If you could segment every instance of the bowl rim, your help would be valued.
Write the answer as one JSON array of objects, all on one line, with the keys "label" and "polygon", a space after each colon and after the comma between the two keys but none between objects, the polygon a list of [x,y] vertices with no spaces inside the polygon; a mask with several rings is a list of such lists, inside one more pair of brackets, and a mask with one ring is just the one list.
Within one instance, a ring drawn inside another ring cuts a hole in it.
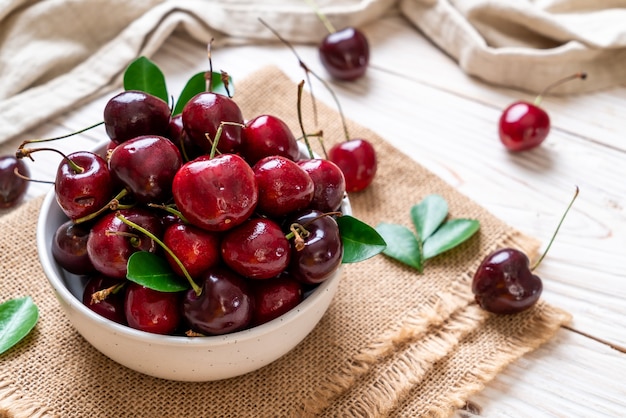
[{"label": "bowl rim", "polygon": [[[315,309],[315,301],[341,278],[343,269],[342,263],[328,279],[321,283],[295,307],[280,316],[260,325],[221,335],[213,335],[196,337],[156,334],[138,330],[122,324],[117,323],[99,315],[88,308],[75,296],[65,284],[63,279],[59,273],[62,269],[53,258],[50,245],[46,240],[46,229],[49,216],[55,210],[61,211],[56,200],[54,187],[53,185],[44,198],[38,218],[36,233],[36,241],[40,263],[49,283],[60,298],[71,307],[90,320],[126,337],[144,342],[161,345],[187,345],[207,347],[241,343],[248,340],[253,340],[278,331],[284,324],[292,321],[304,312]],[[351,208],[349,200],[346,195],[342,204],[345,213],[351,214]],[[104,143],[94,149],[101,149]]]}]

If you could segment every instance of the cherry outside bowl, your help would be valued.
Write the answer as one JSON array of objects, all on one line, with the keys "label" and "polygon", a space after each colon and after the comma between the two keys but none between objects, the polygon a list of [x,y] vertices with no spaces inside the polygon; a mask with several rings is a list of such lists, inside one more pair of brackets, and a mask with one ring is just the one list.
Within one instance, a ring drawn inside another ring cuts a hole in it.
[{"label": "cherry outside bowl", "polygon": [[[196,382],[226,379],[257,370],[282,357],[297,345],[311,332],[327,310],[337,290],[341,274],[341,267],[328,279],[322,283],[295,308],[270,322],[248,329],[225,335],[200,337],[167,336],[148,333],[115,323],[95,313],[82,304],[82,292],[87,280],[63,270],[55,261],[51,252],[51,242],[58,227],[67,219],[57,204],[53,189],[48,192],[43,202],[37,225],[37,245],[40,262],[62,308],[73,326],[92,346],[111,359],[137,372],[163,379]],[[350,201],[346,198],[342,205],[343,213],[351,214]]]}]

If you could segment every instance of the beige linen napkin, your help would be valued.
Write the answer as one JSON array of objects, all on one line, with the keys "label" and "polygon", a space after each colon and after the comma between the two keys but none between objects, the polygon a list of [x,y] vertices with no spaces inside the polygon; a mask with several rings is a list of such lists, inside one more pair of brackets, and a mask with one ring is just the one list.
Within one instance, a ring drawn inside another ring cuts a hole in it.
[{"label": "beige linen napkin", "polygon": [[[200,42],[232,43],[276,41],[275,37],[257,20],[261,17],[292,42],[317,42],[326,34],[326,30],[308,2],[304,0],[98,0],[8,0],[0,3],[0,142],[20,134],[44,121],[119,85],[123,71],[132,60],[141,55],[151,56],[174,30],[184,30]],[[537,92],[556,79],[583,70],[591,73],[586,83],[568,83],[559,92],[584,92],[612,86],[625,82],[626,48],[626,0],[597,0],[593,2],[568,0],[317,0],[320,10],[339,28],[347,25],[362,26],[375,22],[388,12],[400,10],[425,35],[456,60],[465,72],[488,82]]]},{"label": "beige linen napkin", "polygon": [[[379,166],[376,178],[366,191],[349,196],[354,215],[371,225],[389,221],[410,227],[409,208],[430,193],[440,193],[449,203],[451,218],[467,217],[480,220],[481,231],[459,247],[426,262],[423,275],[380,254],[362,263],[347,264],[336,295],[322,321],[303,342],[281,359],[253,373],[219,382],[189,383],[160,380],[136,373],[106,358],[87,343],[69,324],[37,261],[34,224],[42,200],[34,200],[0,219],[0,295],[4,298],[31,295],[42,312],[36,329],[24,340],[0,357],[0,415],[11,413],[16,418],[36,416],[83,417],[249,417],[260,418],[313,416],[332,417],[448,417],[507,365],[551,338],[569,318],[568,313],[542,302],[520,315],[493,316],[475,306],[470,288],[471,276],[484,256],[496,248],[510,246],[524,250],[534,259],[539,243],[502,222],[371,131],[350,122],[350,134],[370,140],[377,151]],[[296,85],[278,69],[267,68],[236,84],[235,98],[247,120],[261,114],[273,114],[285,120],[294,132],[299,133]],[[318,119],[328,146],[344,138],[338,112],[319,103]],[[303,100],[306,127],[316,132],[310,97]]]},{"label": "beige linen napkin", "polygon": [[590,76],[585,83],[567,83],[556,89],[557,93],[576,93],[592,91],[626,83],[626,0],[598,0],[590,1],[568,0],[400,0],[400,7],[405,16],[419,28],[428,38],[454,58],[465,72],[491,83],[523,89],[538,93],[552,82],[580,71],[586,71]]}]

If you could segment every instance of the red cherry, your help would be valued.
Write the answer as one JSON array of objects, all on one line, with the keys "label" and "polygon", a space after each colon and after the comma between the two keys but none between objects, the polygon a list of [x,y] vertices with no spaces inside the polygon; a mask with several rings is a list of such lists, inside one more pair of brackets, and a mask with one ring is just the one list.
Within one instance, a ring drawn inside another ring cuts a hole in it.
[{"label": "red cherry", "polygon": [[303,298],[303,285],[286,274],[278,277],[260,281],[254,281],[252,285],[254,296],[254,305],[252,325],[255,326],[265,323],[280,316],[289,311],[299,304]]},{"label": "red cherry", "polygon": [[[124,307],[125,291],[124,286],[124,282],[101,275],[97,275],[90,278],[87,283],[83,292],[82,302],[87,307],[98,314],[108,319],[121,324],[126,324],[126,319]],[[106,296],[94,299],[93,295],[101,291],[106,291]]]},{"label": "red cherry", "polygon": [[532,273],[529,264],[529,259],[525,254],[515,249],[507,248],[496,251],[485,258],[475,273],[472,283],[472,291],[475,295],[476,302],[484,309],[490,312],[501,314],[508,314],[520,312],[529,308],[536,303],[540,296],[543,288],[541,279]]},{"label": "red cherry", "polygon": [[124,308],[125,306],[125,315],[129,326],[133,328],[147,332],[164,335],[171,334],[177,329],[182,319],[181,301],[182,295],[179,293],[171,293],[161,292],[145,287],[133,282],[129,282],[126,290]]},{"label": "red cherry", "polygon": [[285,122],[277,117],[270,115],[260,115],[251,120],[246,123],[242,133],[242,147],[241,154],[252,166],[261,159],[268,156],[275,155],[280,155],[295,161],[299,159],[299,150],[297,142],[292,132]]},{"label": "red cherry", "polygon": [[9,155],[0,157],[0,209],[12,207],[19,203],[24,196],[28,186],[28,182],[25,178],[19,177],[14,173],[16,168],[20,174],[25,177],[29,177],[29,171],[27,165],[20,159]]},{"label": "red cherry", "polygon": [[[176,223],[172,223],[165,231],[163,238],[164,243],[176,256],[183,265],[192,278],[197,278],[208,269],[217,265],[220,261],[220,237],[216,232],[207,231],[189,224],[180,222]],[[165,256],[174,272],[180,276],[185,275],[178,265],[170,255],[166,251]]]},{"label": "red cherry", "polygon": [[344,174],[347,192],[357,192],[363,190],[369,186],[374,179],[377,169],[377,161],[375,149],[371,143],[364,139],[353,139],[351,140],[342,142],[335,145],[329,151],[328,158],[340,168]]},{"label": "red cherry", "polygon": [[221,153],[233,153],[238,152],[241,146],[241,133],[244,122],[240,108],[233,100],[226,96],[211,92],[202,92],[193,97],[184,107],[182,113],[182,120],[186,132],[194,143],[206,153],[210,153],[218,130],[222,122],[230,122],[235,124],[223,125],[217,147]]},{"label": "red cherry", "polygon": [[345,195],[346,187],[345,179],[342,171],[336,164],[329,160],[319,159],[298,160],[297,164],[306,171],[314,182],[314,194],[309,208],[318,210],[325,213],[330,212],[337,211],[340,207]]},{"label": "red cherry", "polygon": [[539,146],[546,138],[550,131],[550,119],[546,111],[539,107],[542,97],[551,89],[565,82],[575,78],[586,79],[586,73],[578,73],[562,79],[549,86],[536,98],[535,103],[531,103],[523,101],[517,101],[508,106],[503,112],[499,120],[499,137],[504,146],[510,151],[515,152],[528,150]]},{"label": "red cherry", "polygon": [[253,170],[243,158],[234,154],[222,154],[213,158],[206,155],[186,163],[181,167],[174,177],[172,188],[174,200],[178,209],[191,224],[210,231],[224,231],[243,223],[254,212],[259,195]]},{"label": "red cherry", "polygon": [[347,27],[343,29],[329,33],[323,40],[318,49],[321,62],[330,75],[337,79],[349,81],[362,77],[366,72],[369,62],[369,44],[364,34],[354,27]]},{"label": "red cherry", "polygon": [[280,156],[270,156],[262,159],[255,164],[253,169],[259,192],[258,210],[265,215],[272,217],[281,217],[309,206],[312,200],[314,192],[314,183],[310,176],[296,162]]}]

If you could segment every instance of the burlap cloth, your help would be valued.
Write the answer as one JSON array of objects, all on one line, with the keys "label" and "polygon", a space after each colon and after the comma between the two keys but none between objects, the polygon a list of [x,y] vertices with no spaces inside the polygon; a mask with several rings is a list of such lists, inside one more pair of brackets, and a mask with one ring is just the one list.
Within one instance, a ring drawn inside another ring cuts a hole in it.
[{"label": "burlap cloth", "polygon": [[[451,216],[480,219],[480,233],[453,251],[427,262],[423,275],[381,255],[361,263],[347,265],[337,294],[326,315],[310,335],[289,354],[259,371],[229,380],[203,383],[189,383],[160,380],[131,371],[100,354],[75,332],[61,310],[38,263],[35,241],[35,229],[41,198],[30,201],[0,218],[0,292],[2,299],[31,294],[42,313],[36,328],[27,338],[0,357],[0,416],[123,417],[286,417],[311,415],[332,417],[349,416],[450,416],[474,393],[511,362],[548,340],[569,317],[566,312],[541,302],[527,313],[508,316],[493,316],[482,311],[472,301],[470,279],[481,258],[496,247],[515,246],[535,255],[538,243],[508,226],[370,131],[351,122],[351,135],[368,138],[378,149],[379,173],[369,190],[350,196],[355,216],[373,225],[383,221],[410,225],[409,208],[430,193],[440,193],[449,203]],[[299,134],[296,113],[297,85],[278,70],[270,67],[237,84],[236,98],[247,118],[270,112],[284,119]],[[319,105],[319,127],[324,129],[327,145],[342,140],[340,120],[333,108]],[[310,101],[304,94],[305,124],[313,130]]]}]

